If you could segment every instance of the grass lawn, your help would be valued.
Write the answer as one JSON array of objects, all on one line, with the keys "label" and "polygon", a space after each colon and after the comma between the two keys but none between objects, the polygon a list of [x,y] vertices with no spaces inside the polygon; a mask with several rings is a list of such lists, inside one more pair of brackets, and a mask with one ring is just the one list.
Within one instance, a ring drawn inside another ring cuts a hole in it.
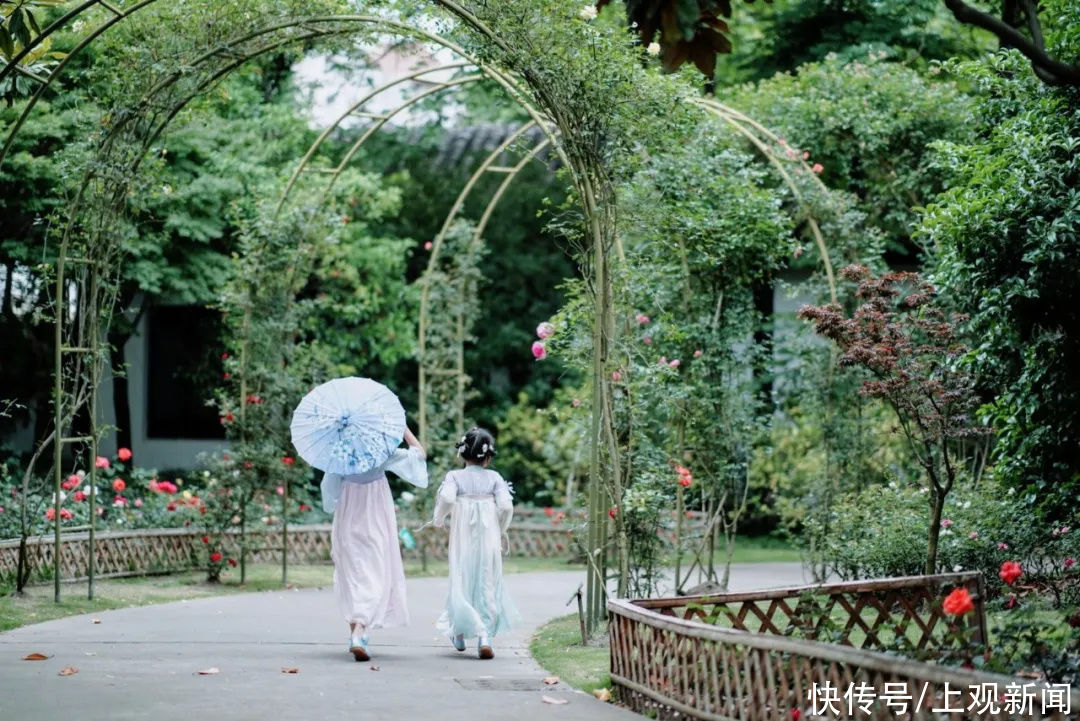
[{"label": "grass lawn", "polygon": [[[240,585],[238,571],[230,571],[218,585],[205,583],[205,572],[197,571],[158,576],[98,580],[95,585],[95,600],[87,600],[85,583],[61,584],[62,602],[58,604],[53,601],[53,588],[51,584],[30,586],[22,598],[11,595],[0,596],[0,631],[68,616],[128,607],[238,593],[281,589],[281,568],[275,564],[249,565],[247,583]],[[318,588],[332,585],[332,565],[298,565],[289,567],[289,585],[300,588]],[[529,558],[506,558],[503,569],[508,573],[535,571],[584,570],[584,566],[568,564],[565,560]],[[447,575],[447,562],[430,562],[425,573],[419,561],[406,563],[406,574],[411,577]]]},{"label": "grass lawn", "polygon": [[[732,559],[733,564],[752,563],[785,562],[799,562],[803,560],[800,551],[788,541],[772,537],[763,536],[761,537],[737,537]],[[714,559],[714,563],[719,571],[725,562],[725,553],[722,540],[718,545]],[[694,557],[692,553],[683,553],[683,569],[694,562]],[[663,565],[674,567],[675,555],[669,555],[664,558]]]},{"label": "grass lawn", "polygon": [[606,638],[592,642],[587,646],[582,646],[578,615],[577,613],[552,620],[540,628],[530,642],[530,652],[539,664],[553,675],[558,676],[563,684],[591,693],[595,689],[610,687],[609,668],[609,652]]}]

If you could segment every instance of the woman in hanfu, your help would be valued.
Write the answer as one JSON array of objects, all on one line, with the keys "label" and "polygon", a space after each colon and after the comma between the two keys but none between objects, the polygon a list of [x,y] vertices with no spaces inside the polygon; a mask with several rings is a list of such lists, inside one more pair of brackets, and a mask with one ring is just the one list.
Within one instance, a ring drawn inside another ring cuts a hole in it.
[{"label": "woman in hanfu", "polygon": [[369,631],[376,628],[408,625],[405,581],[393,500],[386,475],[388,471],[421,488],[427,487],[428,481],[425,450],[406,426],[403,439],[409,448],[397,448],[387,461],[370,471],[357,475],[325,474],[321,486],[324,510],[333,514],[331,555],[334,565],[333,583],[336,600],[350,630],[349,651],[357,661],[369,661]]}]

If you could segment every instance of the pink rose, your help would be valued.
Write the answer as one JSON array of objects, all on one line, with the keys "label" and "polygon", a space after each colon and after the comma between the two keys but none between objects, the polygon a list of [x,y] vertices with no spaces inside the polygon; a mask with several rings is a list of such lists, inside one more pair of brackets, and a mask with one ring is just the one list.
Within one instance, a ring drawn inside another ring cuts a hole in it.
[{"label": "pink rose", "polygon": [[650,345],[652,342],[652,337],[647,335],[642,338],[642,342],[647,345]]},{"label": "pink rose", "polygon": [[1066,570],[1070,569],[1076,564],[1076,558],[1070,557],[1065,559],[1064,566]]},{"label": "pink rose", "polygon": [[815,174],[819,174],[823,172],[824,168],[820,163],[815,163],[811,169]]},{"label": "pink rose", "polygon": [[117,456],[120,461],[125,462],[129,461],[132,457],[132,451],[127,448],[119,448],[117,452]]},{"label": "pink rose", "polygon": [[669,367],[673,368],[677,368],[681,365],[681,361],[678,359],[673,359],[668,363]]},{"label": "pink rose", "polygon": [[108,459],[104,457],[98,456],[95,461],[96,468],[103,469],[107,469],[110,467],[110,463]]},{"label": "pink rose", "polygon": [[424,245],[424,249],[428,251],[430,251],[433,247],[433,242],[431,241],[426,241]]},{"label": "pink rose", "polygon": [[644,325],[650,323],[650,317],[642,313],[637,313],[635,317],[636,322],[640,325]]},{"label": "pink rose", "polygon": [[616,382],[620,382],[622,378],[622,373],[619,371],[614,371],[611,375],[612,381]]},{"label": "pink rose", "polygon": [[133,505],[137,508],[141,508],[143,504],[143,503],[142,499],[136,499],[133,503]]},{"label": "pink rose", "polygon": [[580,399],[574,398],[571,402],[572,407],[576,408],[580,407],[581,403]]},{"label": "pink rose", "polygon": [[541,322],[536,329],[536,336],[542,340],[552,336],[555,331],[555,327],[549,322]]},{"label": "pink rose", "polygon": [[941,527],[947,529],[952,525],[953,525],[953,521],[949,519],[945,519],[941,521]]},{"label": "pink rose", "polygon": [[699,349],[695,351],[693,355],[694,358],[698,358],[702,356],[703,355],[703,351]]},{"label": "pink rose", "polygon": [[547,354],[546,348],[542,342],[536,340],[531,347],[531,352],[536,360],[542,360],[546,358]]}]

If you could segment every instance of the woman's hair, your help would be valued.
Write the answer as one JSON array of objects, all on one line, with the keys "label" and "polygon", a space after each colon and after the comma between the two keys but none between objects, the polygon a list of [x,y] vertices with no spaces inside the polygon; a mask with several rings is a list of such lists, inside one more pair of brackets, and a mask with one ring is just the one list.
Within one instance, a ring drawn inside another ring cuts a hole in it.
[{"label": "woman's hair", "polygon": [[478,463],[482,463],[496,455],[494,438],[488,430],[478,427],[473,427],[461,438],[456,447],[458,453],[464,460]]}]

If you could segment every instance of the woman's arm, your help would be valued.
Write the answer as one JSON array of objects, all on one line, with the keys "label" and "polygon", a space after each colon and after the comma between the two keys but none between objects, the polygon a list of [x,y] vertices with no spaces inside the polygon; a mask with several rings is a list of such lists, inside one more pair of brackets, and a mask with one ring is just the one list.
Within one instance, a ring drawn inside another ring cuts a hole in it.
[{"label": "woman's arm", "polygon": [[409,447],[418,449],[422,456],[426,459],[426,451],[406,424],[404,432],[404,441]]}]

